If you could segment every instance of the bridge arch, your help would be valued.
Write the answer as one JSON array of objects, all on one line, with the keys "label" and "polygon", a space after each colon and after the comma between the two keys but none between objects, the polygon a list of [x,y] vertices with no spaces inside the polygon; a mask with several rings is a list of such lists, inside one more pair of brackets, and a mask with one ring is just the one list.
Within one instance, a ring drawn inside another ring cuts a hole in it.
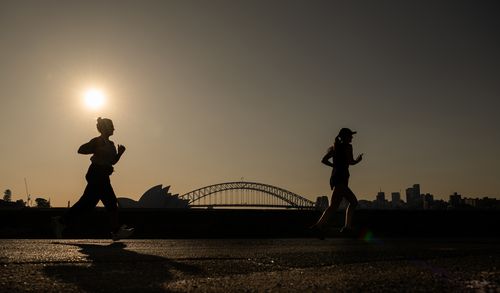
[{"label": "bridge arch", "polygon": [[284,203],[281,205],[252,204],[242,205],[229,204],[223,205],[215,204],[211,206],[240,206],[279,207],[301,209],[315,209],[315,203],[299,195],[284,189],[274,186],[262,183],[239,181],[237,182],[230,182],[215,184],[197,189],[180,196],[180,198],[188,200],[191,206],[197,206],[196,202],[200,202],[200,200],[213,194],[231,190],[250,190],[260,192],[279,199]]}]

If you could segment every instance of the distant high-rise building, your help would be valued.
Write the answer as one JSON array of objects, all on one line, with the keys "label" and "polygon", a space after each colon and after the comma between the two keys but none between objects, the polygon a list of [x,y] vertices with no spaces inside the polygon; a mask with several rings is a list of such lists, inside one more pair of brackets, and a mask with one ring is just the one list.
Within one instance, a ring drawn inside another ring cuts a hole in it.
[{"label": "distant high-rise building", "polygon": [[385,200],[385,193],[383,192],[378,192],[377,197],[376,195],[376,200],[380,202],[384,202]]},{"label": "distant high-rise building", "polygon": [[462,199],[461,195],[456,192],[453,193],[455,194],[450,195],[449,199],[449,203],[451,207],[458,207],[462,205]]},{"label": "distant high-rise building", "polygon": [[401,200],[401,196],[400,192],[392,192],[391,195],[391,204],[392,208],[398,208],[402,205]]},{"label": "distant high-rise building", "polygon": [[413,187],[415,194],[421,195],[419,194],[421,194],[420,191],[421,193],[420,189],[420,185],[418,184],[414,184]]},{"label": "distant high-rise building", "polygon": [[478,207],[479,199],[475,198],[464,198],[464,200],[463,200],[465,205],[470,206],[476,208]]},{"label": "distant high-rise building", "polygon": [[411,204],[413,201],[413,189],[414,188],[410,187],[406,189],[406,200],[408,205],[412,205]]},{"label": "distant high-rise building", "polygon": [[483,197],[482,199],[478,199],[477,206],[476,206],[477,208],[488,209],[496,209],[500,210],[500,200],[499,200],[495,198]]},{"label": "distant high-rise building", "polygon": [[375,202],[374,203],[374,207],[379,209],[383,209],[387,208],[388,205],[386,200],[385,197],[385,193],[381,191],[377,193]]},{"label": "distant high-rise building", "polygon": [[422,196],[420,193],[420,185],[418,184],[414,184],[413,186],[406,189],[406,194],[407,204],[408,208],[413,209],[422,209],[423,207],[423,201]]},{"label": "distant high-rise building", "polygon": [[431,194],[428,193],[423,196],[423,208],[426,209],[431,209],[433,205],[434,201],[434,198],[432,194]]},{"label": "distant high-rise building", "polygon": [[329,205],[329,201],[327,196],[318,196],[316,200],[315,205],[316,210],[320,210],[323,211],[327,209]]}]

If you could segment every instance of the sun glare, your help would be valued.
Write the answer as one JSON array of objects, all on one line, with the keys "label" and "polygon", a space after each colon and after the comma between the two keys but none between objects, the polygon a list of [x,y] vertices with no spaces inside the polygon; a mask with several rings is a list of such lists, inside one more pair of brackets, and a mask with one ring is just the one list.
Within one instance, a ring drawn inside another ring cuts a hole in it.
[{"label": "sun glare", "polygon": [[85,103],[88,108],[95,110],[102,108],[105,102],[105,95],[103,91],[99,89],[95,88],[91,88],[87,90],[86,90],[84,94]]}]

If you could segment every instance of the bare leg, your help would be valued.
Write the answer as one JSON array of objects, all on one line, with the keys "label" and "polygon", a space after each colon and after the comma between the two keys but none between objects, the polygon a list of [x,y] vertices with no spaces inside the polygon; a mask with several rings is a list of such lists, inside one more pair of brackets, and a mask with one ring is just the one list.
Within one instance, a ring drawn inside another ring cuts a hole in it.
[{"label": "bare leg", "polygon": [[350,188],[346,187],[345,186],[345,190],[343,194],[346,199],[349,203],[349,204],[346,210],[345,219],[345,227],[348,229],[352,228],[352,219],[354,212],[355,209],[358,204],[357,198],[351,190]]},{"label": "bare leg", "polygon": [[109,178],[105,178],[107,179],[102,182],[101,191],[102,196],[101,199],[108,213],[109,221],[111,232],[115,233],[118,231],[119,227],[118,204],[117,198],[111,185]]},{"label": "bare leg", "polygon": [[89,213],[96,206],[99,201],[98,191],[98,187],[94,182],[89,182],[86,187],[83,194],[77,202],[62,216],[61,221],[63,225],[69,225],[79,218],[84,214]]},{"label": "bare leg", "polygon": [[328,208],[324,211],[322,215],[318,221],[314,226],[321,228],[321,227],[327,223],[329,218],[330,218],[331,214],[337,210],[341,202],[342,198],[342,194],[341,190],[337,187],[335,187],[332,193],[332,197],[331,202]]}]

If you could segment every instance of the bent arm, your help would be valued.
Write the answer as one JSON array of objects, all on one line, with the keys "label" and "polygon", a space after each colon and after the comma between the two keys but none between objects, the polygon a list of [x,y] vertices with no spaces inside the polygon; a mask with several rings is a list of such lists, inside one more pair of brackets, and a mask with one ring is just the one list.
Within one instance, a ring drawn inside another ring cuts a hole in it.
[{"label": "bent arm", "polygon": [[118,145],[118,151],[116,156],[113,162],[111,163],[114,165],[118,162],[125,151],[127,149],[122,145]]},{"label": "bent arm", "polygon": [[333,167],[334,167],[333,163],[329,160],[334,157],[333,156],[334,152],[333,153],[333,148],[329,148],[327,152],[322,159],[321,162],[322,163],[328,166]]},{"label": "bent arm", "polygon": [[115,165],[120,159],[122,154],[117,154],[115,158],[112,163],[112,165]]},{"label": "bent arm", "polygon": [[354,159],[353,157],[353,153],[352,146],[349,150],[348,159],[350,165],[355,165],[359,163],[362,159],[362,155],[364,154],[360,154],[357,158],[358,159]]},{"label": "bent arm", "polygon": [[87,143],[84,144],[79,147],[78,152],[80,154],[92,154],[94,153],[95,145],[94,139],[93,139]]}]

